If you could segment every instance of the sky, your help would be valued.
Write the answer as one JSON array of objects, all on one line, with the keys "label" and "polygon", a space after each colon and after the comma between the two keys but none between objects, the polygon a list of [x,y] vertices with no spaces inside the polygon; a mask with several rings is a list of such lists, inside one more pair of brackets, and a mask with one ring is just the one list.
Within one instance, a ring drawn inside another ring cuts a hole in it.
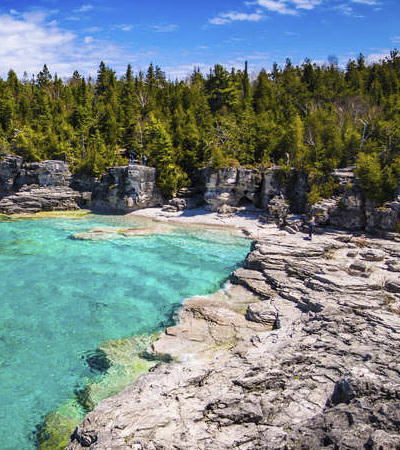
[{"label": "sky", "polygon": [[247,60],[250,73],[254,75],[262,68],[270,70],[274,62],[283,67],[287,57],[295,64],[301,64],[306,57],[319,64],[334,60],[342,67],[362,53],[368,62],[383,60],[394,48],[400,48],[400,0],[168,0],[119,1],[115,0],[0,0],[0,76],[4,78],[12,68],[21,79],[25,71],[29,78],[47,65],[51,73],[63,78],[69,78],[75,70],[87,77],[95,76],[101,60],[119,75],[123,75],[128,64],[132,64],[133,72],[146,71],[150,63],[161,68],[169,79],[183,79],[198,67],[205,75],[216,63],[228,68],[243,69]]}]

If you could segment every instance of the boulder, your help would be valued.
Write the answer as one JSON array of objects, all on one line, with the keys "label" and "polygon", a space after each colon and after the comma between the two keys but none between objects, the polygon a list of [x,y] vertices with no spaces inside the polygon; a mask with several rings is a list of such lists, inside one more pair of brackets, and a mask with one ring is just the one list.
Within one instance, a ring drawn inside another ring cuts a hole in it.
[{"label": "boulder", "polygon": [[177,212],[185,210],[187,208],[187,204],[186,199],[182,198],[178,198],[176,197],[170,200],[169,200],[168,204],[163,206],[163,211],[172,212]]},{"label": "boulder", "polygon": [[356,183],[347,186],[336,207],[331,212],[329,219],[329,224],[337,228],[342,229],[355,231],[364,229],[366,224],[366,220],[364,206],[365,199],[364,198],[364,193],[361,187]]},{"label": "boulder", "polygon": [[278,317],[278,314],[275,308],[269,302],[263,301],[265,302],[256,303],[249,305],[246,311],[246,315],[245,316],[247,320],[254,322],[268,324],[272,326],[275,324]]},{"label": "boulder", "polygon": [[360,252],[360,255],[364,260],[369,261],[383,261],[385,257],[385,252],[379,249],[374,249],[370,248],[364,250]]},{"label": "boulder", "polygon": [[338,202],[339,202],[338,198],[332,198],[330,199],[323,199],[311,206],[310,211],[310,216],[314,216],[315,220],[315,224],[318,226],[325,226],[329,224],[330,217],[332,213],[338,206]]},{"label": "boulder", "polygon": [[289,212],[289,205],[287,201],[282,197],[276,196],[269,201],[268,208],[268,212],[271,217],[273,217],[279,227],[279,228],[283,228],[286,224],[286,220]]}]

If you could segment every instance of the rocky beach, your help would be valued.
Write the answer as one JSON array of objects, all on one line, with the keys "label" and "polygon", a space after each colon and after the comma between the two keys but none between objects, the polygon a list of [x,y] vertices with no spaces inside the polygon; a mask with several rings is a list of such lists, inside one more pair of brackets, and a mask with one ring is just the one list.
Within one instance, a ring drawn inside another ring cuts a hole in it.
[{"label": "rocky beach", "polygon": [[254,214],[224,217],[214,213],[194,214],[168,213],[152,209],[135,213],[165,221],[181,222],[190,225],[230,226],[251,236],[254,241],[252,249],[242,267],[231,274],[231,283],[224,289],[209,297],[195,297],[185,301],[176,326],[166,329],[162,336],[147,349],[146,356],[160,361],[150,372],[142,376],[119,394],[100,403],[73,432],[68,449],[223,449],[320,449],[400,449],[400,393],[399,374],[400,284],[398,259],[400,255],[399,242],[353,233],[322,229],[309,240],[306,233],[282,231],[272,224],[262,223]]}]

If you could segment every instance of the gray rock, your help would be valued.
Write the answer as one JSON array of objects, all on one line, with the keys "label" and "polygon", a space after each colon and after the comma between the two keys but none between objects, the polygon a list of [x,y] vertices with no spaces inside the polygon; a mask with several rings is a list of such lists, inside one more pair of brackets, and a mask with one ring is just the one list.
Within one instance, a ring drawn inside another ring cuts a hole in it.
[{"label": "gray rock", "polygon": [[381,261],[385,258],[385,253],[382,251],[378,249],[368,249],[360,252],[360,256],[365,260],[370,261]]},{"label": "gray rock", "polygon": [[363,273],[367,272],[368,268],[365,262],[357,260],[354,260],[349,267],[350,270],[358,272],[363,272]]},{"label": "gray rock", "polygon": [[367,206],[366,210],[367,222],[367,230],[372,233],[389,232],[398,231],[398,225],[400,222],[400,200],[398,196],[395,201],[385,203],[382,207],[371,202]]},{"label": "gray rock", "polygon": [[204,199],[210,210],[216,211],[223,206],[236,207],[248,204],[257,205],[259,202],[259,193],[261,182],[261,175],[259,171],[240,167],[226,167],[215,172],[211,172],[207,169],[202,172],[205,179],[204,185],[205,185]]},{"label": "gray rock", "polygon": [[90,192],[76,191],[70,187],[72,177],[67,164],[61,161],[46,161],[31,163],[24,163],[22,158],[16,155],[4,154],[0,160],[0,212],[4,214],[27,213],[35,213],[41,211],[66,210],[74,210],[88,206],[91,198]]},{"label": "gray rock", "polygon": [[396,261],[389,261],[388,263],[387,261],[388,270],[392,272],[400,272],[400,263],[399,263]]},{"label": "gray rock", "polygon": [[69,187],[72,175],[69,170],[67,162],[48,160],[47,161],[28,163],[24,163],[21,168],[17,182],[18,186],[21,187],[25,185],[37,185],[41,187],[62,186]]},{"label": "gray rock", "polygon": [[[175,360],[180,353],[180,364],[163,364],[139,379],[118,395],[102,402],[79,425],[68,446],[69,450],[83,449],[82,440],[86,435],[98,438],[90,447],[99,450],[125,448],[170,448],[227,449],[235,448],[300,449],[339,448],[357,450],[361,448],[399,449],[400,395],[398,351],[400,343],[397,294],[400,284],[378,259],[369,260],[370,278],[354,277],[348,273],[348,246],[353,241],[338,243],[336,233],[315,236],[313,241],[304,240],[294,235],[276,234],[260,239],[247,258],[246,269],[238,269],[231,279],[254,292],[269,292],[270,300],[235,307],[233,301],[243,299],[245,290],[232,291],[222,303],[189,300],[182,311],[180,323],[166,332],[155,346],[161,353],[171,352]],[[384,258],[392,260],[398,250],[398,244],[376,239],[363,238],[363,252],[381,250]],[[280,327],[271,326],[275,315],[279,315]],[[386,290],[394,291],[392,301],[388,303]],[[237,311],[246,311],[247,320]],[[211,354],[210,342],[217,346]]]},{"label": "gray rock", "polygon": [[264,301],[265,302],[256,303],[249,305],[246,311],[246,316],[245,314],[246,319],[254,322],[274,325],[278,317],[276,309],[268,302]]},{"label": "gray rock", "polygon": [[400,279],[396,279],[398,280],[387,280],[385,283],[385,289],[390,292],[395,293],[400,293]]},{"label": "gray rock", "polygon": [[176,212],[185,210],[187,208],[187,204],[186,199],[182,198],[172,198],[168,203],[168,204],[163,206],[163,210],[167,211]]},{"label": "gray rock", "polygon": [[78,192],[66,187],[60,187],[55,186],[51,187],[30,187],[32,188],[25,187],[13,194],[5,197],[0,200],[0,212],[4,214],[36,213],[42,211],[61,211],[76,210],[81,208],[87,206],[90,200],[90,194]]},{"label": "gray rock", "polygon": [[276,223],[279,228],[283,228],[286,226],[286,222],[289,211],[289,204],[284,198],[276,196],[269,201],[268,208],[268,213],[275,219]]},{"label": "gray rock", "polygon": [[123,212],[128,212],[137,209],[157,206],[161,206],[163,202],[162,196],[156,185],[156,172],[155,168],[136,165],[107,168],[106,174],[102,177],[101,181],[94,190],[92,198],[92,206],[96,209],[102,209]]},{"label": "gray rock", "polygon": [[5,195],[9,193],[15,189],[15,184],[16,180],[19,175],[23,161],[22,157],[5,153],[0,155],[0,194]]}]

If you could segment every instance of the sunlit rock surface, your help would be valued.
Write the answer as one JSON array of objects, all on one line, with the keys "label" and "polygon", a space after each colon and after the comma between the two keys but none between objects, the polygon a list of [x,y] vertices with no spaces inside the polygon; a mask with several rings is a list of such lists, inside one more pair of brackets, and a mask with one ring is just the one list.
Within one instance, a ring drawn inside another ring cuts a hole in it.
[{"label": "sunlit rock surface", "polygon": [[151,167],[135,165],[108,168],[106,173],[94,190],[92,198],[92,206],[99,209],[127,212],[137,209],[162,205],[163,201],[161,194],[156,185],[156,169]]},{"label": "sunlit rock surface", "polygon": [[115,397],[103,401],[83,421],[73,433],[68,449],[156,449],[160,448],[227,449],[323,449],[398,449],[400,445],[400,365],[399,361],[400,327],[400,281],[398,272],[390,270],[400,255],[399,243],[343,233],[332,233],[314,236],[311,242],[299,233],[276,232],[268,236],[259,237],[243,268],[233,273],[232,280],[239,284],[209,298],[196,297],[186,301],[177,326],[167,329],[162,337],[148,348],[148,354],[177,362],[161,363]]}]

